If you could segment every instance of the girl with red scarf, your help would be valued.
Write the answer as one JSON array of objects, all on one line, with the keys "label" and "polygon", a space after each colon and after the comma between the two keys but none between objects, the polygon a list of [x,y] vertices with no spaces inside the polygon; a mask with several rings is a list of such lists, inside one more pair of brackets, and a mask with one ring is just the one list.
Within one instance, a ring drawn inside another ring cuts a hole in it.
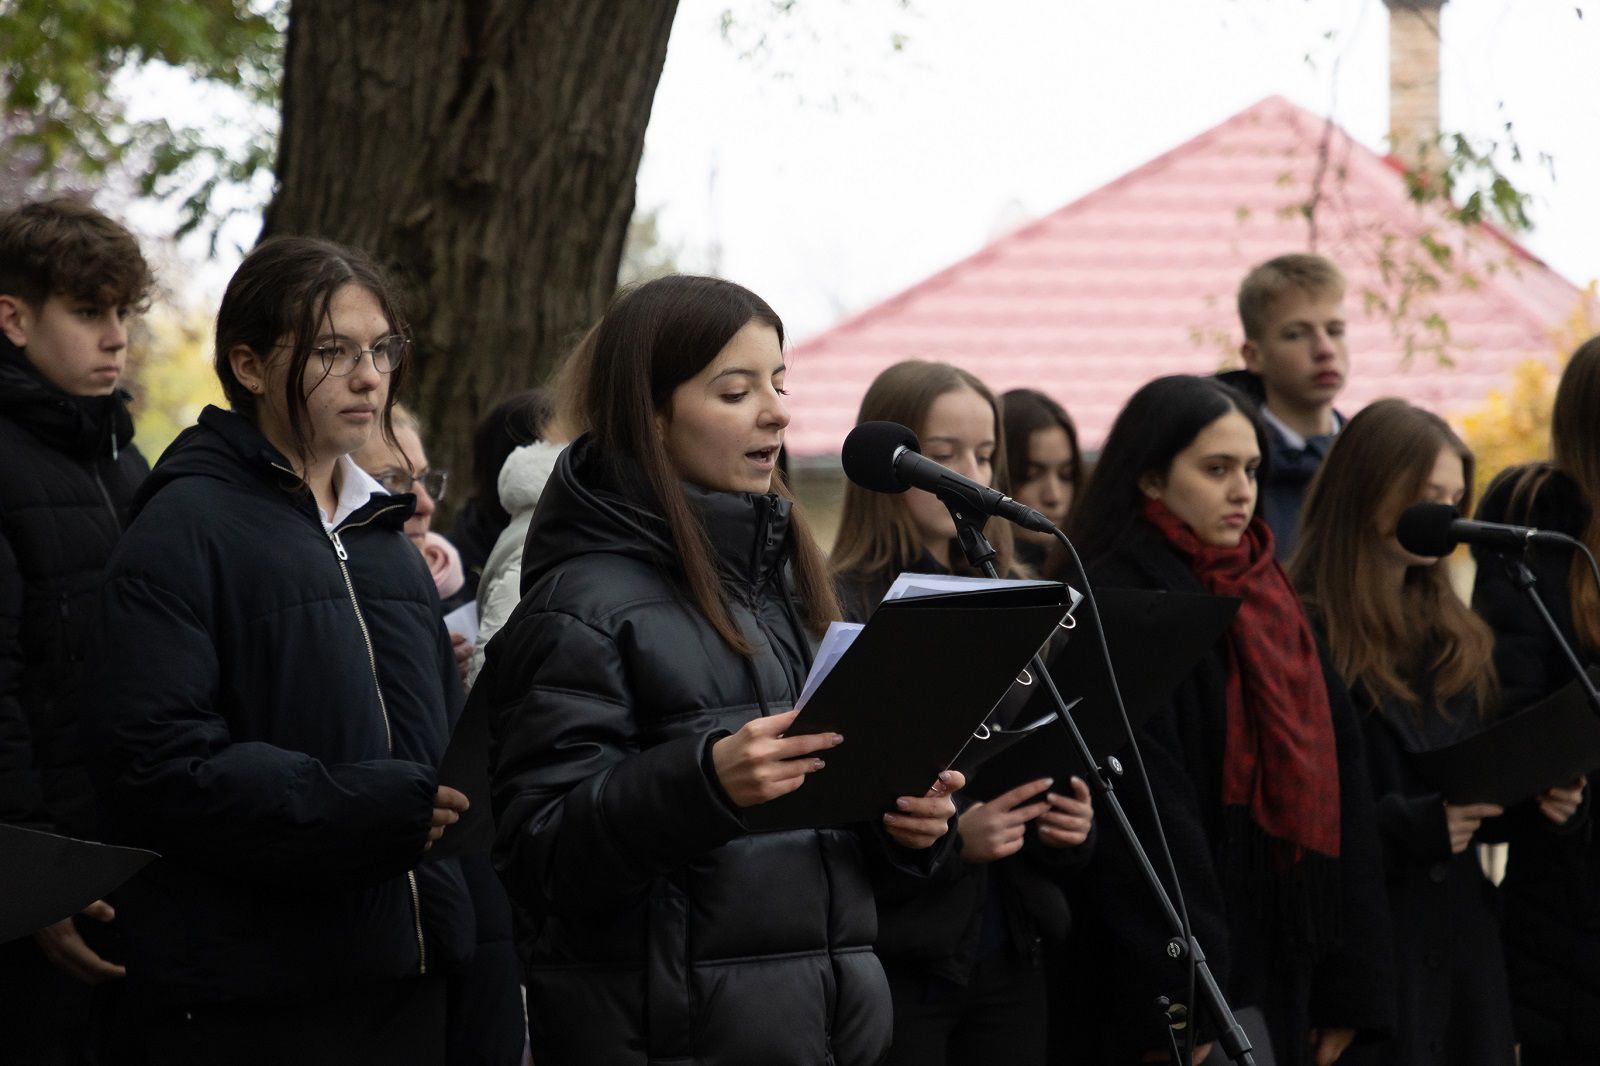
[{"label": "girl with red scarf", "polygon": [[[1392,951],[1375,821],[1358,728],[1345,691],[1325,659],[1291,585],[1274,557],[1272,533],[1255,512],[1267,449],[1265,429],[1247,398],[1215,379],[1175,375],[1151,382],[1135,394],[1114,424],[1082,500],[1073,510],[1071,532],[1095,585],[1235,597],[1241,604],[1229,631],[1140,730],[1139,741],[1193,928],[1219,981],[1257,1048],[1257,1063],[1331,1065],[1355,1039],[1385,1033],[1394,1015]],[[1170,933],[1125,850],[1108,841],[1085,885],[1103,944],[1093,1007],[1110,1045],[1101,1052],[1110,1061],[1165,1060],[1156,996],[1188,1005],[1187,966],[1164,953]],[[1158,850],[1155,823],[1141,787],[1119,790],[1134,825],[1152,851]],[[1203,1010],[1197,1016],[1201,1057],[1217,1028]]]}]

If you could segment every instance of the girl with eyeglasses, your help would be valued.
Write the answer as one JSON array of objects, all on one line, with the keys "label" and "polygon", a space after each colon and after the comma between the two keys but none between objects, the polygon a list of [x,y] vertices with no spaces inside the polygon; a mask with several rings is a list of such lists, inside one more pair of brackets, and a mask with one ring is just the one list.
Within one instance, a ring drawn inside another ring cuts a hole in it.
[{"label": "girl with eyeglasses", "polygon": [[376,433],[393,442],[391,409],[406,372],[404,326],[382,277],[362,254],[319,240],[281,238],[262,243],[231,279],[217,317],[215,366],[231,409],[207,408],[164,454],[133,505],[135,517],[107,571],[98,630],[85,667],[84,741],[110,839],[162,853],[115,900],[130,946],[128,985],[143,1007],[145,1056],[161,1063],[443,1063],[446,974],[471,951],[474,918],[456,860],[422,864],[425,853],[465,807],[465,797],[437,783],[436,770],[460,688],[428,568],[402,532],[414,500],[389,494],[349,458]]},{"label": "girl with eyeglasses", "polygon": [[577,351],[571,381],[585,433],[563,451],[541,496],[523,554],[521,602],[489,646],[472,698],[487,701],[491,724],[497,867],[516,907],[525,959],[531,1050],[539,1066],[666,1063],[871,1066],[890,1043],[891,1005],[882,967],[872,951],[877,919],[868,873],[887,867],[925,878],[942,855],[959,775],[947,772],[927,795],[902,797],[876,821],[833,828],[752,833],[744,812],[808,784],[844,735],[786,735],[818,639],[838,613],[824,558],[777,468],[788,414],[782,321],[755,293],[720,279],[669,275],[620,294]]}]

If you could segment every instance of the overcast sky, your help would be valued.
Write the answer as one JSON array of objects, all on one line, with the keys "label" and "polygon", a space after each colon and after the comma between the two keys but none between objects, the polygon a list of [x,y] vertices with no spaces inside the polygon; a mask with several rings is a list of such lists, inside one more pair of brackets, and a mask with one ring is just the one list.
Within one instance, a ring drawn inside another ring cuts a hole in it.
[{"label": "overcast sky", "polygon": [[[1273,93],[1334,118],[1363,143],[1381,149],[1387,129],[1387,10],[1381,0],[916,0],[907,11],[897,0],[800,0],[791,16],[773,15],[769,0],[681,0],[639,176],[638,206],[655,211],[683,269],[715,269],[756,289],[802,338],[915,282],[1029,219],[1050,212]],[[1593,58],[1600,55],[1600,4],[1582,0],[1449,0],[1442,21],[1442,115],[1444,128],[1502,140],[1509,120],[1528,163],[1514,169],[1517,182],[1537,195],[1529,247],[1577,284],[1600,276],[1600,88]],[[213,302],[239,258],[228,244],[252,242],[260,220],[247,217],[229,228],[220,261],[205,264],[198,243],[186,245],[173,269]],[[174,78],[136,82],[136,110],[170,111],[196,99]],[[158,209],[134,214],[148,232],[170,225]],[[1553,157],[1554,179],[1535,162],[1540,152]],[[720,15],[731,8],[736,21],[724,37]]]},{"label": "overcast sky", "polygon": [[[1380,0],[914,0],[908,13],[892,0],[801,0],[791,17],[762,16],[766,2],[738,4],[731,44],[717,30],[729,0],[683,0],[650,125],[638,193],[641,208],[659,208],[661,226],[687,269],[714,266],[764,295],[801,337],[901,290],[1026,220],[1048,213],[1273,93],[1336,120],[1366,145],[1382,148],[1388,127],[1388,11]],[[1451,0],[1443,10],[1442,123],[1446,129],[1502,139],[1509,119],[1525,157],[1553,156],[1555,181],[1533,164],[1516,168],[1517,182],[1538,195],[1529,247],[1576,283],[1600,277],[1600,88],[1593,58],[1600,55],[1600,4],[1531,0]],[[771,47],[753,58],[742,53],[764,28]]]}]

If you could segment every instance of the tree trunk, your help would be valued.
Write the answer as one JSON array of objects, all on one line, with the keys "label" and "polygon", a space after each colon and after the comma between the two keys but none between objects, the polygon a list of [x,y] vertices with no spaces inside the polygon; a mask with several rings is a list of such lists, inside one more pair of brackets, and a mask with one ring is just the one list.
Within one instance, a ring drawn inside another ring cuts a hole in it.
[{"label": "tree trunk", "polygon": [[405,292],[418,352],[407,396],[429,427],[430,460],[468,482],[473,428],[483,413],[510,393],[537,384],[605,306],[615,287],[650,110],[665,56],[677,0],[294,0],[290,9],[276,193],[266,213],[262,236],[306,233],[364,248],[395,272]]}]

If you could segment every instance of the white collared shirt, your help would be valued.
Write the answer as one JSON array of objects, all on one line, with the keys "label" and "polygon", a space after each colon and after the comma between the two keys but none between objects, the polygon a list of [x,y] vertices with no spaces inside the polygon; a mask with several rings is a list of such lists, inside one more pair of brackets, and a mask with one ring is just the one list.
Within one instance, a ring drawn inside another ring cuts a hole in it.
[{"label": "white collared shirt", "polygon": [[347,454],[337,459],[336,470],[340,486],[335,510],[331,519],[319,508],[319,515],[326,530],[331,531],[358,509],[366,504],[373,493],[387,493],[386,489],[375,479],[356,464]]},{"label": "white collared shirt", "polygon": [[[1291,428],[1273,413],[1264,403],[1260,408],[1260,412],[1265,422],[1277,431],[1290,450],[1302,451],[1307,447],[1307,439]],[[1331,413],[1333,427],[1331,435],[1336,435],[1343,428],[1343,420],[1336,411]]]}]

